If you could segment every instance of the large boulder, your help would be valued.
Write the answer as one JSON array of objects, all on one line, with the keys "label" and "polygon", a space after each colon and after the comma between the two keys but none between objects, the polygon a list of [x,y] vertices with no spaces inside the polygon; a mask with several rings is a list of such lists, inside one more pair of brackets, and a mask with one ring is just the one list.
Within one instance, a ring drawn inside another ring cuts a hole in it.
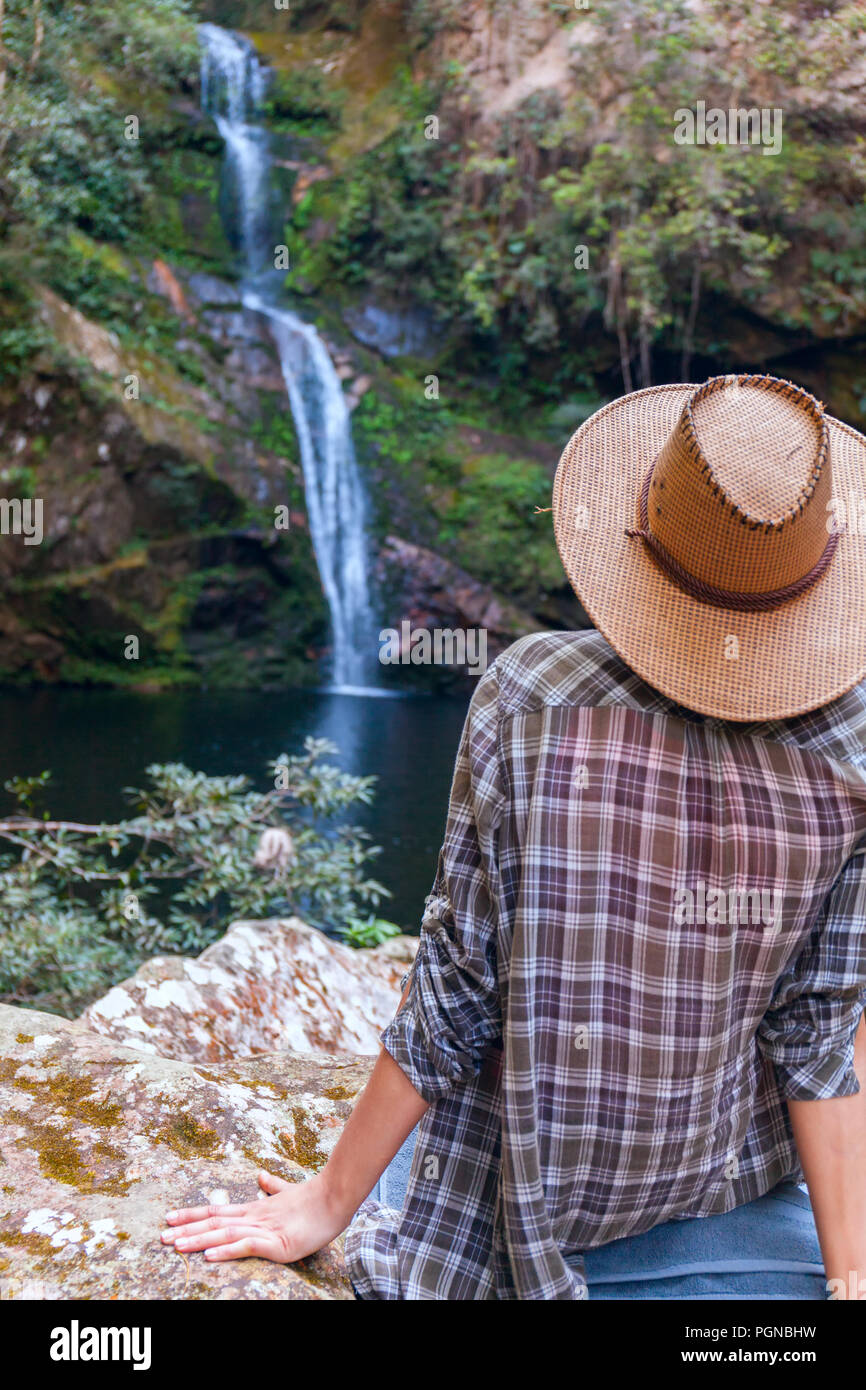
[{"label": "large boulder", "polygon": [[293,916],[287,920],[239,921],[225,935],[196,958],[169,956],[151,958],[130,978],[116,986],[83,1013],[80,1020],[88,1029],[146,1052],[180,1060],[216,1062],[269,1052],[377,1054],[380,1032],[395,1014],[400,995],[400,981],[417,943],[406,937],[377,950],[356,950],[334,942]]},{"label": "large boulder", "polygon": [[268,1055],[211,1066],[176,1061],[135,1050],[87,1030],[80,1021],[0,1005],[0,1099],[4,1120],[0,1144],[0,1298],[64,1299],[351,1299],[340,1242],[290,1267],[256,1259],[212,1265],[199,1253],[186,1257],[159,1242],[166,1211],[181,1206],[249,1200],[258,1194],[256,1174],[261,1167],[290,1180],[304,1180],[323,1165],[370,1071],[372,1060],[355,1056]]}]

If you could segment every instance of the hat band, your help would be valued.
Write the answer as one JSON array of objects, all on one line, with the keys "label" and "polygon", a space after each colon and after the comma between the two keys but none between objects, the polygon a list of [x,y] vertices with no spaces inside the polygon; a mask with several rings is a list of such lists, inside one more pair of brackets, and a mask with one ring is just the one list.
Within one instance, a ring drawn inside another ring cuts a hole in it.
[{"label": "hat band", "polygon": [[681,565],[667,550],[650,529],[648,506],[650,485],[655,467],[655,459],[644,480],[639,499],[639,528],[626,528],[625,534],[642,540],[651,552],[663,571],[683,590],[697,600],[714,606],[746,612],[758,612],[769,611],[793,598],[800,596],[819,580],[830,564],[844,526],[832,533],[817,563],[801,578],[786,586],[772,590],[752,593],[719,588],[699,579]]}]

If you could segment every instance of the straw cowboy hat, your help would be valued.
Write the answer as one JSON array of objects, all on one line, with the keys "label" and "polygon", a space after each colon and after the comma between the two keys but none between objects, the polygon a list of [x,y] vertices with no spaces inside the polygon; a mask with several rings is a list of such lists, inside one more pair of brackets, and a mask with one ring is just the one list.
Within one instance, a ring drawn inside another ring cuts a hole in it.
[{"label": "straw cowboy hat", "polygon": [[751,721],[792,717],[833,700],[866,676],[866,538],[860,535],[860,505],[866,492],[866,437],[824,413],[822,404],[800,387],[772,376],[742,375],[714,377],[702,384],[663,385],[630,393],[599,410],[575,432],[562,453],[555,480],[552,511],[557,545],[566,573],[592,621],[628,665],[650,685],[690,710],[725,719]]}]

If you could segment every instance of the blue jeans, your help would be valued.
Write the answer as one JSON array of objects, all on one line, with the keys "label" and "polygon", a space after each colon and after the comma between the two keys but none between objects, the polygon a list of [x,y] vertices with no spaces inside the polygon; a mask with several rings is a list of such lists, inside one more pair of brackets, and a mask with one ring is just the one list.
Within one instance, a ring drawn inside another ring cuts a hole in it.
[{"label": "blue jeans", "polygon": [[[826,1280],[809,1198],[796,1183],[783,1183],[761,1198],[721,1215],[667,1222],[641,1234],[621,1239],[585,1252],[584,1257],[590,1300],[826,1300]],[[417,1131],[412,1132],[369,1195],[391,1208],[401,1210],[406,1193]]]}]

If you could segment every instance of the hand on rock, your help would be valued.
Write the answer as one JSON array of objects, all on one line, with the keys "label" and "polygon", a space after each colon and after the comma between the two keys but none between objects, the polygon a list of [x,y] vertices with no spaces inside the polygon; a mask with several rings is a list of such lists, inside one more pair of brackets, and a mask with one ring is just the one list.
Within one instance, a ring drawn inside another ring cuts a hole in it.
[{"label": "hand on rock", "polygon": [[206,1206],[169,1212],[166,1218],[170,1228],[162,1232],[162,1241],[185,1254],[204,1251],[206,1259],[216,1262],[255,1256],[281,1263],[289,1263],[302,1259],[325,1246],[345,1229],[346,1219],[335,1212],[319,1176],[300,1183],[291,1183],[263,1171],[258,1174],[259,1184],[267,1196],[242,1205]]}]

